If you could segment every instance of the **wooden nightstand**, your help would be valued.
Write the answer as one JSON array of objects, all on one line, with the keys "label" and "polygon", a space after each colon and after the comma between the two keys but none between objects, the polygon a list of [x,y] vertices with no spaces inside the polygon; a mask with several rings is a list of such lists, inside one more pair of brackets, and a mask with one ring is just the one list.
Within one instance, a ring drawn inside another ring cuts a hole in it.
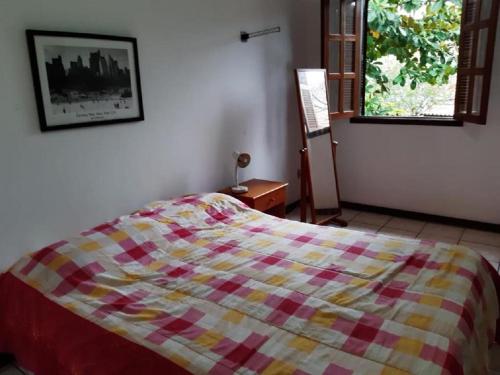
[{"label": "wooden nightstand", "polygon": [[247,193],[239,194],[234,194],[229,186],[228,187],[218,192],[230,195],[242,201],[250,207],[277,217],[285,218],[286,200],[286,190],[289,183],[255,179],[253,179],[240,184],[246,186],[250,189]]}]

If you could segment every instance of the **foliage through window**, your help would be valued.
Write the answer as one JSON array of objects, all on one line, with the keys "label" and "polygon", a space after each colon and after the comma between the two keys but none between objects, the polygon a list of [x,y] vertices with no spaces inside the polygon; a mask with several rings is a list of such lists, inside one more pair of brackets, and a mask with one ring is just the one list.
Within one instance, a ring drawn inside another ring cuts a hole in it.
[{"label": "foliage through window", "polygon": [[453,117],[455,98],[462,4],[461,0],[432,1],[424,0],[369,0],[368,6],[365,59],[365,87],[364,114],[368,116],[393,116],[416,117],[440,116]]},{"label": "foliage through window", "polygon": [[443,121],[436,121],[435,116],[456,119],[448,123],[460,125],[462,121],[485,124],[487,120],[490,87],[500,0],[322,0],[322,65],[328,74],[330,97],[330,119],[355,118],[352,122],[374,122],[383,117],[385,123],[424,123],[442,125]]}]

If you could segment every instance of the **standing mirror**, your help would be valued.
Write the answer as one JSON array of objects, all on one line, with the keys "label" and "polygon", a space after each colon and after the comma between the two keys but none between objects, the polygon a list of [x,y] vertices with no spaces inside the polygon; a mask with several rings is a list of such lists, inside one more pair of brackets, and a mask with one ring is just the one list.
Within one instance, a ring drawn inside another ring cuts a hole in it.
[{"label": "standing mirror", "polygon": [[[337,144],[334,140],[330,121],[326,70],[321,69],[296,69],[296,80],[303,147],[300,151],[301,155],[301,222],[309,221],[307,216],[313,224],[322,224],[335,223],[342,226],[347,226],[346,222],[339,219],[341,211],[336,165],[336,148]],[[307,210],[308,205],[311,210],[308,216]]]}]

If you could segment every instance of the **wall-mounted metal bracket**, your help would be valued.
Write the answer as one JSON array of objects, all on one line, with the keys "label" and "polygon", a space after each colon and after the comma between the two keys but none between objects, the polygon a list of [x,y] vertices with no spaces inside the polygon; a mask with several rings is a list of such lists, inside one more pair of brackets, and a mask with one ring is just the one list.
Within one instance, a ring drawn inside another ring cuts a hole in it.
[{"label": "wall-mounted metal bracket", "polygon": [[261,31],[250,33],[242,31],[240,35],[241,35],[241,41],[244,42],[248,42],[249,39],[256,37],[258,37],[274,33],[279,33],[281,30],[280,26],[268,29],[266,29]]}]

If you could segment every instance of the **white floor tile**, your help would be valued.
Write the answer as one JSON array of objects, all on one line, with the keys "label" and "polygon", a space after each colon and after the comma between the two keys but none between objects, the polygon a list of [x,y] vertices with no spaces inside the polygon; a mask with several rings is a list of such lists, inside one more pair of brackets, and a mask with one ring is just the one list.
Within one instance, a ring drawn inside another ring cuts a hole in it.
[{"label": "white floor tile", "polygon": [[464,232],[464,228],[452,226],[441,224],[431,223],[427,223],[424,227],[419,236],[419,238],[438,239],[445,238],[452,242],[457,243],[461,237]]},{"label": "white floor tile", "polygon": [[349,209],[342,208],[342,214],[340,217],[340,219],[347,221],[349,221],[353,220],[356,216],[360,214],[360,211]]},{"label": "white floor tile", "polygon": [[380,226],[371,224],[354,221],[352,221],[348,223],[348,225],[347,229],[349,229],[375,234],[380,228]]},{"label": "white floor tile", "polygon": [[438,233],[428,233],[424,234],[422,233],[417,236],[418,240],[419,239],[436,241],[454,245],[458,244],[458,238],[453,238],[447,237]]},{"label": "white floor tile", "polygon": [[482,231],[474,229],[466,229],[463,235],[462,240],[470,242],[488,245],[493,246],[500,246],[500,233],[496,233],[492,232]]},{"label": "white floor tile", "polygon": [[389,236],[398,237],[409,239],[415,239],[418,233],[416,232],[408,231],[400,229],[392,228],[387,227],[387,225],[378,231],[378,234],[381,234]]},{"label": "white floor tile", "polygon": [[393,217],[387,223],[384,227],[402,230],[411,232],[415,232],[417,234],[425,227],[426,222],[422,221]]},{"label": "white floor tile", "polygon": [[369,212],[362,212],[352,220],[361,223],[369,224],[374,225],[381,227],[388,222],[391,217],[387,215],[378,214]]},{"label": "white floor tile", "polygon": [[493,246],[481,244],[476,243],[462,240],[459,244],[468,247],[477,251],[484,257],[490,261],[491,262],[496,262],[496,263],[500,262],[500,246]]}]

